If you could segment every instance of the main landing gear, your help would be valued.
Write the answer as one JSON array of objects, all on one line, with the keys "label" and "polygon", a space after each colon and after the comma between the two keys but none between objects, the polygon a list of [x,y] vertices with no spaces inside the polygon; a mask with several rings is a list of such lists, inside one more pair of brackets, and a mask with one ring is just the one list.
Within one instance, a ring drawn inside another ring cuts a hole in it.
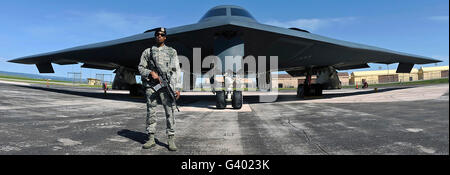
[{"label": "main landing gear", "polygon": [[304,82],[304,84],[299,84],[297,90],[297,97],[304,98],[304,97],[315,96],[322,96],[323,89],[323,85],[321,84],[312,84],[311,81],[311,75],[312,74],[308,73]]}]

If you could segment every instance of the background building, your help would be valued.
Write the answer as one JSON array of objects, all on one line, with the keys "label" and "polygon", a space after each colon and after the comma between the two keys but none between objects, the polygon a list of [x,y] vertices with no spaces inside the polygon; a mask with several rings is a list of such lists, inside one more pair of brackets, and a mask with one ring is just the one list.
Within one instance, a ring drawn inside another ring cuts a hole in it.
[{"label": "background building", "polygon": [[88,78],[88,85],[101,85],[101,80],[90,78]]},{"label": "background building", "polygon": [[449,67],[450,66],[441,66],[437,67],[422,67],[418,72],[418,79],[421,80],[437,79],[442,78],[448,77]]},{"label": "background building", "polygon": [[395,69],[388,70],[368,71],[364,71],[352,72],[349,84],[352,85],[356,85],[356,83],[361,84],[364,80],[370,84],[377,84],[382,83],[397,82],[414,81],[418,80],[418,69],[413,68],[410,73],[396,73]]},{"label": "background building", "polygon": [[[273,85],[272,83],[272,88],[297,88],[299,81],[299,79],[302,77],[293,77],[288,74],[278,74],[277,77],[274,77],[273,75],[272,79]],[[277,82],[277,84],[273,83],[276,82]]]},{"label": "background building", "polygon": [[419,69],[412,69],[410,73],[396,73],[395,69],[388,70],[368,71],[359,71],[351,73],[350,81],[350,85],[356,85],[356,83],[361,85],[364,79],[366,81],[370,84],[375,84],[395,82],[402,82],[422,80],[439,79],[448,77],[449,66],[440,66],[438,67],[423,67]]},{"label": "background building", "polygon": [[349,73],[347,72],[338,72],[338,76],[342,86],[348,86],[349,84],[350,76],[349,78]]},{"label": "background building", "polygon": [[[277,84],[272,84],[272,88],[297,88],[298,84],[304,84],[304,82],[306,78],[305,76],[295,77],[293,77],[288,74],[278,74],[278,76],[277,78],[273,77],[272,79],[274,83],[276,79],[278,81]],[[338,72],[339,80],[341,81],[341,85],[344,86],[349,84],[349,74],[346,72]],[[314,75],[312,76],[311,77],[311,82],[314,83],[316,82],[317,77],[318,76]]]}]

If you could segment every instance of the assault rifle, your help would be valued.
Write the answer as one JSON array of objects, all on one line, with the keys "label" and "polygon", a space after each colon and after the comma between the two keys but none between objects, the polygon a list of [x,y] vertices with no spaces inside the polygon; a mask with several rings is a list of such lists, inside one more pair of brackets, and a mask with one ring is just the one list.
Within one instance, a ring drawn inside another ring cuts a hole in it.
[{"label": "assault rifle", "polygon": [[178,112],[180,112],[180,111],[176,103],[176,99],[177,100],[175,96],[176,95],[174,91],[170,86],[170,80],[167,75],[167,74],[162,71],[152,56],[150,56],[154,66],[155,66],[156,72],[158,75],[160,79],[160,84],[158,84],[152,88],[156,91],[154,92],[156,92],[162,88],[166,87],[168,92],[169,96],[171,99]]}]

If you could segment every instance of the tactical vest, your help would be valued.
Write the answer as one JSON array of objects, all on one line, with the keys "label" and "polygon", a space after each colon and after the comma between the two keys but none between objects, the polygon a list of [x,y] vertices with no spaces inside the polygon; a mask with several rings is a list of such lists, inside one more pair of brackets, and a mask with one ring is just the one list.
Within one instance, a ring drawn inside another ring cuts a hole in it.
[{"label": "tactical vest", "polygon": [[[159,56],[154,54],[154,53],[157,49],[157,47],[154,47],[150,48],[150,53],[149,57],[147,64],[149,67],[149,69],[153,70],[153,68],[149,66],[154,65],[150,63],[152,62],[151,58],[152,58],[162,71],[166,73],[169,79],[170,79],[176,70],[176,68],[173,64],[173,62],[172,60],[174,56],[174,52],[170,51],[172,48],[165,46],[166,48],[164,54],[168,54],[166,55],[162,55],[161,57],[157,57]],[[151,87],[158,84],[159,82],[149,76],[150,81],[146,83],[149,85],[146,87]]]}]

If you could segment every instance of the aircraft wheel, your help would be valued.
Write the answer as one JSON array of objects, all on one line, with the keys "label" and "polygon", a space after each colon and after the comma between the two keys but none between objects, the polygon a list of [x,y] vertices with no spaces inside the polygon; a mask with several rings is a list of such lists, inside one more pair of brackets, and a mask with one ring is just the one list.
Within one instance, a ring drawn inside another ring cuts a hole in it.
[{"label": "aircraft wheel", "polygon": [[216,91],[216,108],[219,109],[224,109],[226,108],[226,104],[225,91]]},{"label": "aircraft wheel", "polygon": [[322,96],[323,92],[323,89],[321,85],[317,85],[315,88],[315,96]]},{"label": "aircraft wheel", "polygon": [[241,109],[243,102],[243,100],[242,91],[234,91],[232,97],[232,107],[235,109]]},{"label": "aircraft wheel", "polygon": [[297,97],[302,98],[303,98],[305,94],[304,87],[303,85],[299,84],[297,90]]},{"label": "aircraft wheel", "polygon": [[141,86],[143,85],[137,84],[133,84],[132,86],[131,84],[129,91],[130,89],[130,96],[145,96],[145,91],[143,87]]}]

